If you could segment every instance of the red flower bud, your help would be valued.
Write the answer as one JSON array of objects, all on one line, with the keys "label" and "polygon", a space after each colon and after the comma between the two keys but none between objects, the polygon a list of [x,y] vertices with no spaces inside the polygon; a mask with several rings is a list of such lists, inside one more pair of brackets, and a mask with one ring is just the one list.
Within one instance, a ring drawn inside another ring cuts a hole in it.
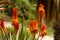
[{"label": "red flower bud", "polygon": [[0,21],[0,25],[5,34],[8,35],[8,31],[6,29],[4,25],[4,20],[2,18]]},{"label": "red flower bud", "polygon": [[0,25],[2,29],[6,28],[4,26],[4,20],[1,19],[0,21]]}]

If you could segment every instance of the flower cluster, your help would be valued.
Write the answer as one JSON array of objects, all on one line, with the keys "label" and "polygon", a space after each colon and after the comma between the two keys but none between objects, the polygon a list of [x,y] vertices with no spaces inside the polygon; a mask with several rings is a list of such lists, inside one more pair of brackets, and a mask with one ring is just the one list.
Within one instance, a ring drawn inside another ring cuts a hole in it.
[{"label": "flower cluster", "polygon": [[36,20],[32,20],[30,23],[30,30],[32,34],[34,34],[38,33],[38,21]]},{"label": "flower cluster", "polygon": [[47,31],[46,33],[46,29],[47,29],[45,24],[42,24],[40,32],[40,36],[42,36],[46,35]]}]

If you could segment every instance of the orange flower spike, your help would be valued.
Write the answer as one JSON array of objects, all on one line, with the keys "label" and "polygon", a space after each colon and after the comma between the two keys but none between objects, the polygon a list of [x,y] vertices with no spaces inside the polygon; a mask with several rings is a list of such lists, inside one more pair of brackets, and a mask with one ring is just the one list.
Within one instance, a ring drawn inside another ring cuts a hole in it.
[{"label": "orange flower spike", "polygon": [[12,24],[15,25],[18,21],[18,15],[17,8],[15,6],[13,9],[12,20]]},{"label": "orange flower spike", "polygon": [[17,33],[19,28],[18,16],[18,11],[16,7],[13,8],[12,20],[12,26],[13,24],[16,31],[14,32]]},{"label": "orange flower spike", "polygon": [[46,33],[46,29],[47,29],[45,24],[43,24],[40,31],[40,35],[42,36],[46,35],[47,31]]},{"label": "orange flower spike", "polygon": [[38,24],[37,20],[34,20],[30,22],[30,30],[32,34],[36,34],[38,31]]},{"label": "orange flower spike", "polygon": [[38,22],[40,22],[40,18],[42,15],[42,22],[44,22],[45,13],[44,6],[43,4],[40,4],[38,8],[38,12],[37,10],[38,14]]},{"label": "orange flower spike", "polygon": [[38,14],[43,16],[45,14],[44,5],[42,4],[40,4],[38,8]]}]

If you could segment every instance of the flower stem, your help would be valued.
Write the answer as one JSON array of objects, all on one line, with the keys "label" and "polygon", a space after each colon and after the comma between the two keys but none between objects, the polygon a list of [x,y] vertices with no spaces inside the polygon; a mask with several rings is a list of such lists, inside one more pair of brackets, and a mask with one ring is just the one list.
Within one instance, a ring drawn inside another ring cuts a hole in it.
[{"label": "flower stem", "polygon": [[33,40],[35,40],[35,33],[33,36]]},{"label": "flower stem", "polygon": [[[39,27],[41,27],[42,23],[42,15],[40,15],[40,21],[39,19],[40,23],[39,21]],[[39,39],[40,35],[40,28],[39,30],[39,34],[37,40]]]}]

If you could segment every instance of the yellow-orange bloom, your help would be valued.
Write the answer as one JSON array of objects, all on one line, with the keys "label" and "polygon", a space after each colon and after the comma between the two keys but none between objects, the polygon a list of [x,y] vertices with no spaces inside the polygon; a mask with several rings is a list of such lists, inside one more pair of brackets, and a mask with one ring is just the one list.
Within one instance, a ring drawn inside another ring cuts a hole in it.
[{"label": "yellow-orange bloom", "polygon": [[12,20],[13,23],[17,23],[18,21],[18,15],[17,8],[15,6],[13,9]]},{"label": "yellow-orange bloom", "polygon": [[34,34],[38,33],[38,24],[37,20],[32,20],[30,23],[30,30],[32,34]]},{"label": "yellow-orange bloom", "polygon": [[40,36],[42,36],[46,35],[47,31],[46,32],[47,29],[45,24],[42,24],[40,32]]},{"label": "yellow-orange bloom", "polygon": [[[45,14],[44,5],[42,4],[40,4],[37,11],[38,13],[38,22],[40,22],[40,20],[42,20],[43,23],[44,21]],[[41,18],[41,19],[40,19],[40,18]]]},{"label": "yellow-orange bloom", "polygon": [[43,16],[45,14],[44,5],[42,4],[40,4],[38,8],[38,14]]},{"label": "yellow-orange bloom", "polygon": [[19,28],[18,16],[18,12],[16,7],[13,8],[12,20],[12,26],[13,24],[16,32],[16,34]]}]

